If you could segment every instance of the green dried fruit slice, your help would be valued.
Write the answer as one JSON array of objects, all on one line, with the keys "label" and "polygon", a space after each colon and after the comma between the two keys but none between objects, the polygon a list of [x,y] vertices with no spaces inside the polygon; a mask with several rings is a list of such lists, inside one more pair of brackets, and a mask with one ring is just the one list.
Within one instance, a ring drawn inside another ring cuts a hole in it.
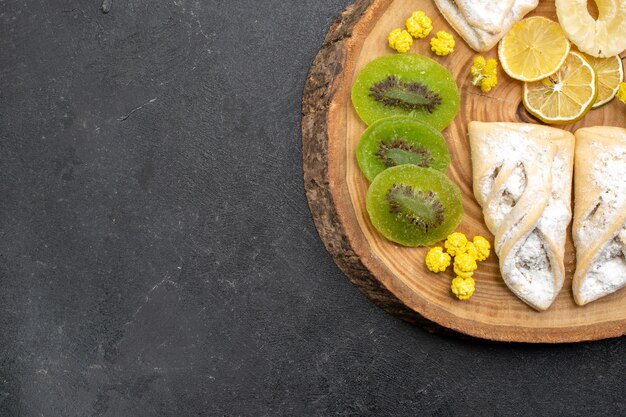
[{"label": "green dried fruit slice", "polygon": [[373,181],[376,176],[388,168],[399,165],[410,164],[425,168],[432,168],[445,173],[450,163],[450,157],[446,141],[439,131],[408,116],[397,116],[379,120],[375,122],[364,132],[357,148],[357,159],[361,170],[369,181]]},{"label": "green dried fruit slice", "polygon": [[379,119],[392,116],[410,116],[441,131],[449,125],[458,112],[460,102],[458,89],[452,73],[433,60],[424,56],[413,54],[396,54],[378,58],[367,64],[360,72],[352,89],[352,102],[359,117],[368,125]]},{"label": "green dried fruit slice", "polygon": [[428,168],[421,168],[414,165],[400,165],[381,172],[370,185],[366,200],[366,207],[372,224],[386,238],[399,244],[410,247],[431,245],[444,239],[457,228],[464,213],[459,189],[444,173]]}]

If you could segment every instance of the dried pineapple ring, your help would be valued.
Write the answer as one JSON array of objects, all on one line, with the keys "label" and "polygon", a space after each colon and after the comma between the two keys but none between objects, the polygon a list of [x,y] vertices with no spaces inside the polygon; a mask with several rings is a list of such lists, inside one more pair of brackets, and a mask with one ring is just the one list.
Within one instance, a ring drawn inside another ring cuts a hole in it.
[{"label": "dried pineapple ring", "polygon": [[620,54],[626,47],[626,0],[588,0],[596,2],[599,13],[597,21],[591,16],[587,8],[587,0],[556,0],[557,15],[560,23],[569,40],[577,46],[579,50],[595,57],[608,57]]}]

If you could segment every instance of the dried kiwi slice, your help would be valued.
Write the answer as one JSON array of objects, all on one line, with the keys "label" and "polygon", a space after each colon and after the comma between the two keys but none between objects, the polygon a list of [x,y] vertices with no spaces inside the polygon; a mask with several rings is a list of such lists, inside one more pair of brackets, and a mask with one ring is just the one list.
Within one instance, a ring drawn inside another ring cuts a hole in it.
[{"label": "dried kiwi slice", "polygon": [[421,168],[414,165],[400,165],[381,172],[371,184],[367,193],[366,205],[369,216],[375,228],[389,240],[410,247],[431,245],[444,239],[457,228],[463,215],[460,189],[444,174],[431,168]]},{"label": "dried kiwi slice", "polygon": [[360,72],[352,89],[352,102],[360,118],[369,125],[381,118],[402,115],[412,117],[441,131],[448,126],[459,110],[459,92],[453,76],[447,69],[431,59],[424,56],[413,54],[396,54],[378,58],[367,64]]},{"label": "dried kiwi slice", "polygon": [[373,181],[376,176],[386,169],[397,165],[410,164],[425,168],[432,168],[442,172],[446,171],[450,163],[450,157],[446,141],[439,131],[408,116],[398,116],[380,119],[369,126],[362,136],[357,149],[357,157],[360,168],[369,181]]}]

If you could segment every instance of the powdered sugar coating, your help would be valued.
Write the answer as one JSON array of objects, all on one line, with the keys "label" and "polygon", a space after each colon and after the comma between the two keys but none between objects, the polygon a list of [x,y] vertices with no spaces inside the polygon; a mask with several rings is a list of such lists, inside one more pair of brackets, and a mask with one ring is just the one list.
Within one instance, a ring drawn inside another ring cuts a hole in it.
[{"label": "powdered sugar coating", "polygon": [[589,269],[580,287],[581,299],[582,303],[587,303],[614,292],[626,285],[626,263],[625,258],[626,246],[620,238],[620,234],[626,233],[624,227],[615,237],[606,242],[598,252],[593,264]]},{"label": "powdered sugar coating", "polygon": [[532,233],[528,234],[514,250],[516,254],[511,258],[513,262],[505,262],[503,273],[507,275],[509,281],[508,285],[514,293],[524,300],[533,300],[533,304],[547,308],[552,302],[557,294],[558,290],[555,285],[555,280],[553,275],[551,262],[540,233],[536,229]]}]

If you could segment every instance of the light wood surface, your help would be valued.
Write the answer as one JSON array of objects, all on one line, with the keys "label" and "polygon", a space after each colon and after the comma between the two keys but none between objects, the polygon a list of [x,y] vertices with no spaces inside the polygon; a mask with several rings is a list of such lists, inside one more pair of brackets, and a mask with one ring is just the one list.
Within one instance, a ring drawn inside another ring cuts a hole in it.
[{"label": "light wood surface", "polygon": [[[413,322],[421,322],[421,316],[441,326],[467,335],[494,340],[530,342],[574,342],[626,335],[626,289],[583,307],[575,306],[571,292],[571,280],[576,262],[570,232],[566,250],[566,283],[549,311],[538,313],[515,297],[503,283],[495,254],[480,264],[475,277],[477,290],[469,302],[456,301],[449,289],[453,272],[435,275],[427,271],[423,261],[427,248],[403,248],[384,239],[371,225],[364,205],[368,182],[359,170],[355,155],[356,146],[366,126],[357,116],[350,102],[350,90],[358,71],[375,57],[395,53],[386,46],[387,35],[392,29],[404,26],[404,21],[414,10],[423,10],[432,18],[435,32],[442,29],[456,34],[431,2],[408,0],[371,0],[356,2],[336,21],[311,69],[303,100],[303,152],[306,190],[312,212],[321,237],[332,256],[352,281],[385,309]],[[494,241],[484,223],[482,213],[472,193],[470,153],[466,126],[471,120],[539,123],[526,113],[521,103],[521,83],[511,79],[500,69],[498,76],[501,83],[490,94],[484,94],[470,83],[469,69],[476,54],[456,35],[456,51],[448,57],[437,57],[429,51],[429,38],[415,41],[411,52],[424,54],[436,60],[454,73],[461,93],[460,111],[451,126],[443,132],[450,149],[452,161],[448,175],[462,190],[465,215],[458,229],[470,237],[480,234]],[[626,107],[615,100],[610,104],[591,112],[579,122],[561,127],[572,132],[583,126],[608,125],[626,127]],[[529,15],[542,15],[557,20],[553,1],[540,1],[540,6]],[[495,47],[484,56],[498,58]]]}]

